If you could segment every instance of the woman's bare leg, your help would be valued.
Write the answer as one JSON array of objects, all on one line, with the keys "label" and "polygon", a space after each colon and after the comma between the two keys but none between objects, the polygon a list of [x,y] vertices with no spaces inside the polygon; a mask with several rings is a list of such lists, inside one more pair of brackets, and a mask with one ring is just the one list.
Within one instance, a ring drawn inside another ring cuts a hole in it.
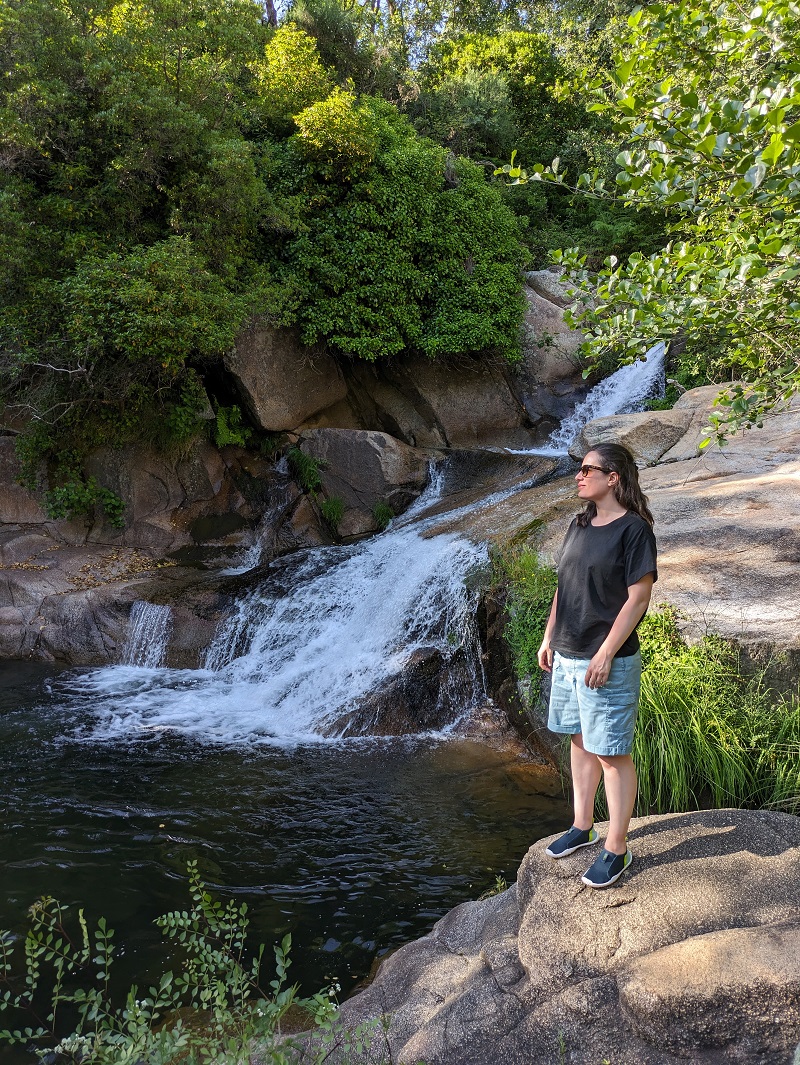
[{"label": "woman's bare leg", "polygon": [[588,752],[584,749],[581,733],[571,736],[570,756],[574,802],[574,823],[577,828],[587,830],[592,826],[594,819],[594,804],[596,792],[603,772],[601,762],[597,755]]},{"label": "woman's bare leg", "polygon": [[624,854],[627,848],[626,837],[636,798],[637,788],[637,775],[631,755],[598,756],[598,761],[602,767],[609,814],[609,828],[605,844],[606,849],[617,854]]}]

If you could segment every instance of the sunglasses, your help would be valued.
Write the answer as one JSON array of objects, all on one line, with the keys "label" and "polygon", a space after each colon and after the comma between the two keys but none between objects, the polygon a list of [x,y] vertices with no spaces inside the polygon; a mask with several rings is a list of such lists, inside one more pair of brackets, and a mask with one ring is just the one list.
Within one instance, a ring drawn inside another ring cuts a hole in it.
[{"label": "sunglasses", "polygon": [[582,477],[586,477],[590,471],[596,470],[596,471],[608,474],[614,471],[607,468],[595,465],[585,464],[581,466],[579,471]]}]

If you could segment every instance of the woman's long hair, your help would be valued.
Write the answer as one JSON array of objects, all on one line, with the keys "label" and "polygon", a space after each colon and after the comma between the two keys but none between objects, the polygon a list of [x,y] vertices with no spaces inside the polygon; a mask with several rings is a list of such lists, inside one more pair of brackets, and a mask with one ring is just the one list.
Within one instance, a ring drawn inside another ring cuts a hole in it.
[{"label": "woman's long hair", "polygon": [[[598,456],[604,468],[618,474],[618,481],[614,488],[616,501],[627,510],[638,514],[652,527],[655,521],[647,503],[647,498],[643,493],[639,484],[638,471],[632,454],[627,448],[619,444],[609,443],[600,443],[589,449]],[[582,512],[577,517],[577,525],[584,527],[590,523],[597,513],[596,503],[589,501]]]}]

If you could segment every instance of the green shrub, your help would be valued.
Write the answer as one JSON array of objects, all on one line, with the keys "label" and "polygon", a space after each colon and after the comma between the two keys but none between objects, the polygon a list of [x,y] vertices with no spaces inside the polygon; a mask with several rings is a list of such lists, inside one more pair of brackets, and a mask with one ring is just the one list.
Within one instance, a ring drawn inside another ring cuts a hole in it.
[{"label": "green shrub", "polygon": [[202,358],[220,357],[232,344],[244,312],[241,303],[209,269],[205,260],[188,238],[173,236],[149,247],[137,247],[125,254],[114,253],[86,258],[60,286],[63,300],[66,332],[77,359],[112,358],[146,366],[148,373],[178,374],[190,356]]},{"label": "green shrub", "polygon": [[344,515],[345,508],[344,501],[339,496],[333,496],[323,500],[320,505],[321,512],[324,519],[334,532],[338,532],[338,527],[341,522]]},{"label": "green shrub", "polygon": [[71,519],[81,515],[90,513],[96,505],[100,504],[110,525],[119,528],[124,527],[124,519],[123,515],[125,504],[113,491],[99,486],[93,476],[87,480],[73,479],[45,493],[45,509],[49,517],[55,520]]},{"label": "green shrub", "polygon": [[288,450],[287,456],[290,467],[301,486],[306,491],[312,493],[320,490],[322,486],[320,470],[321,466],[320,462],[307,454],[297,447],[293,447]]},{"label": "green shrub", "polygon": [[373,507],[372,514],[375,523],[380,531],[384,531],[388,526],[395,516],[394,511],[390,504],[384,501],[377,501]]},{"label": "green shrub", "polygon": [[536,552],[526,547],[511,547],[493,554],[493,565],[496,578],[508,586],[507,610],[509,619],[505,631],[505,637],[511,649],[515,668],[519,677],[539,674],[537,654],[540,647],[556,587],[556,575],[553,569],[541,563]]},{"label": "green shrub", "polygon": [[[318,1065],[336,1054],[346,1054],[351,1046],[359,1052],[371,1044],[375,1026],[365,1025],[348,1034],[335,1026],[332,992],[320,992],[309,998],[300,998],[297,986],[287,986],[291,938],[288,934],[274,949],[276,974],[266,988],[260,983],[263,945],[250,957],[247,952],[247,904],[221,903],[210,896],[192,861],[188,866],[191,908],[167,913],[155,922],[183,958],[180,973],[167,972],[150,988],[131,987],[122,1006],[113,1004],[109,980],[117,952],[113,932],[102,917],[91,932],[83,910],[78,910],[72,931],[67,930],[69,908],[46,896],[29,909],[30,926],[24,942],[24,981],[12,971],[17,937],[9,931],[0,931],[0,982],[8,988],[0,997],[0,1013],[11,1013],[13,1019],[29,1015],[32,1024],[0,1030],[0,1042],[34,1048],[39,1058],[111,1065],[129,1065],[133,1062],[225,1062],[241,1064],[254,1061],[254,1053],[275,1065]],[[282,1033],[281,1022],[290,1009],[303,1010],[313,1031],[304,1045]]]}]

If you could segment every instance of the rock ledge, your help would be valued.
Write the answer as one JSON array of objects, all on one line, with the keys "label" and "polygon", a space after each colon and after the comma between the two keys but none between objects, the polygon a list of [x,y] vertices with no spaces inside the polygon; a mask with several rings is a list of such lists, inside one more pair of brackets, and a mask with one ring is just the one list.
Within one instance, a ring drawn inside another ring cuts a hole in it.
[{"label": "rock ledge", "polygon": [[348,1026],[384,1017],[387,1046],[347,1061],[378,1062],[388,1050],[399,1065],[484,1065],[492,1060],[514,1065],[601,1065],[676,1065],[680,1063],[790,1065],[800,1037],[800,819],[783,813],[722,810],[635,819],[629,836],[635,863],[620,884],[602,893],[582,886],[579,876],[592,857],[588,850],[556,863],[543,853],[549,839],[534,843],[520,866],[517,884],[498,896],[457,907],[438,922],[429,935],[402,948],[382,964],[372,985],[342,1006],[341,1019]]}]

